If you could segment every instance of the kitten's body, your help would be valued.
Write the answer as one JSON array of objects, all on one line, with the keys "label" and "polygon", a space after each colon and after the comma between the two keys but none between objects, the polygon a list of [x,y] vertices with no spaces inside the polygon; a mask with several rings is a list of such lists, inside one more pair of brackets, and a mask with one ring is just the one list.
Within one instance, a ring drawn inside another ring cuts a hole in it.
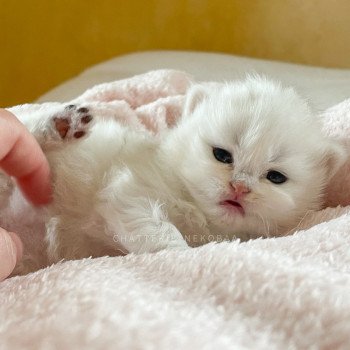
[{"label": "kitten's body", "polygon": [[[292,91],[261,79],[249,79],[241,83],[200,85],[193,88],[189,93],[183,116],[176,127],[157,139],[150,135],[135,131],[112,120],[99,120],[97,114],[89,136],[76,143],[61,145],[60,137],[47,131],[51,116],[32,118],[24,121],[45,147],[49,146],[46,151],[54,176],[55,195],[46,220],[47,230],[48,254],[52,262],[65,258],[70,259],[119,252],[145,252],[168,248],[182,248],[199,245],[211,240],[231,239],[235,237],[264,236],[284,233],[293,228],[307,211],[320,208],[321,196],[326,181],[342,161],[342,152],[339,146],[322,135],[320,126],[310,112],[306,103]],[[213,147],[228,151],[234,159],[228,165],[213,157]],[[283,173],[288,178],[285,183],[275,184],[266,178],[271,170]],[[237,183],[245,189],[237,195]],[[39,124],[35,120],[44,120],[48,122]]]}]

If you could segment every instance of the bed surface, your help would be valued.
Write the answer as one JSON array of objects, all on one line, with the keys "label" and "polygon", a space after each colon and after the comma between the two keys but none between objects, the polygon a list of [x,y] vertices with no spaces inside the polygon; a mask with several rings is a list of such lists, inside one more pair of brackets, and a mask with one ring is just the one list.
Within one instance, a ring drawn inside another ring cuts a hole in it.
[{"label": "bed surface", "polygon": [[125,78],[151,70],[165,68],[183,70],[193,75],[196,80],[212,80],[219,81],[237,79],[245,77],[247,73],[253,73],[264,74],[280,81],[285,84],[295,86],[304,97],[309,98],[313,106],[319,110],[325,109],[342,101],[350,96],[350,69],[328,69],[249,58],[223,54],[204,53],[198,52],[164,51],[151,51],[149,52],[135,53],[117,57],[87,69],[78,76],[60,85],[39,98],[38,102],[51,101],[65,102],[79,95],[88,88],[96,84]]}]

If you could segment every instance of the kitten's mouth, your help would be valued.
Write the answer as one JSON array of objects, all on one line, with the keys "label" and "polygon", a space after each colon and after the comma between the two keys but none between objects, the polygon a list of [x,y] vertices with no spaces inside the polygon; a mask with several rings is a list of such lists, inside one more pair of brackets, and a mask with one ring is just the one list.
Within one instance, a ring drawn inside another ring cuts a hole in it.
[{"label": "kitten's mouth", "polygon": [[225,201],[221,201],[219,204],[225,207],[231,211],[238,212],[243,216],[245,213],[244,209],[240,203],[236,201],[232,200],[223,200]]}]

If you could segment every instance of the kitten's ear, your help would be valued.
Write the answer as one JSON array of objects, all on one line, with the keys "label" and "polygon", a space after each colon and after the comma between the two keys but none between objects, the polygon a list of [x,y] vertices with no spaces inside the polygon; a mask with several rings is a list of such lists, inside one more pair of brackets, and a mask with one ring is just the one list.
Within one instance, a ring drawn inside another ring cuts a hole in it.
[{"label": "kitten's ear", "polygon": [[193,112],[201,101],[206,97],[208,93],[207,88],[204,84],[196,84],[191,87],[188,91],[186,97],[183,113],[184,116],[187,116],[193,113]]},{"label": "kitten's ear", "polygon": [[345,162],[347,158],[347,153],[344,146],[343,146],[337,141],[333,140],[329,142],[327,149],[323,157],[322,164],[326,167],[327,171],[327,179],[331,179],[339,169]]}]

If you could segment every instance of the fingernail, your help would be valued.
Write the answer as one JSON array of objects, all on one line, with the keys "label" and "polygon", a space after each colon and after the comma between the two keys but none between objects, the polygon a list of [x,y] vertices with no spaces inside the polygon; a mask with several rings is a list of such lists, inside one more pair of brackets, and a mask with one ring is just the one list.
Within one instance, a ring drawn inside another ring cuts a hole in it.
[{"label": "fingernail", "polygon": [[23,253],[23,245],[20,239],[16,234],[12,232],[8,232],[8,233],[12,239],[12,240],[15,244],[15,246],[16,252],[14,252],[16,255],[16,259],[17,263],[22,259]]}]

